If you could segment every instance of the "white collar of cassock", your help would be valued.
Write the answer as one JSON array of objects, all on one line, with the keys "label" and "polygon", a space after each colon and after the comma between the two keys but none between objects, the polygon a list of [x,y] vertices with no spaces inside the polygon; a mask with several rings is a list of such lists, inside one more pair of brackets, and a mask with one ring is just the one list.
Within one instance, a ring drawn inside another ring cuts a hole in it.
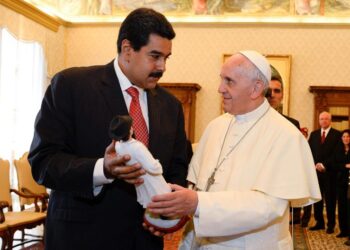
[{"label": "white collar of cassock", "polygon": [[248,113],[239,115],[235,115],[235,122],[238,123],[244,123],[256,120],[264,114],[270,106],[266,98],[265,97],[264,101],[259,107],[252,111]]}]

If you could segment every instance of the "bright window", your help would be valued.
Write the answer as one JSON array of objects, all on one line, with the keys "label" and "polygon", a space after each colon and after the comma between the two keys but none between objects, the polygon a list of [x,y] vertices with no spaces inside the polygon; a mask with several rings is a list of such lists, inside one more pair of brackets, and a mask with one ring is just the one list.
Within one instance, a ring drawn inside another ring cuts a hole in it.
[{"label": "bright window", "polygon": [[[46,65],[42,46],[36,42],[19,40],[14,36],[5,28],[0,28],[0,157],[8,160],[13,164],[13,159],[18,158],[25,152],[29,150],[34,130],[34,123],[35,117],[39,109],[44,89],[46,85]],[[12,167],[11,171],[12,177],[14,172]],[[12,181],[12,185],[17,184]]]}]

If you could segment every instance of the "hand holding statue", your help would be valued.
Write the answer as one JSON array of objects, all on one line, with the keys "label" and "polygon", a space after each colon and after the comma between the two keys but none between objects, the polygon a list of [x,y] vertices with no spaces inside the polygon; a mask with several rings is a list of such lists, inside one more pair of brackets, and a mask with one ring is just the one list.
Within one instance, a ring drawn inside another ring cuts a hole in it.
[{"label": "hand holding statue", "polygon": [[144,171],[139,163],[128,166],[126,164],[130,159],[130,155],[117,155],[117,152],[115,150],[115,141],[112,142],[106,149],[104,157],[104,173],[107,178],[113,178],[122,179],[128,183],[138,185],[143,183],[143,179],[139,177],[145,174],[145,169]]},{"label": "hand holding statue", "polygon": [[198,204],[198,197],[197,192],[174,184],[170,184],[171,188],[172,188],[173,192],[165,194],[157,195],[152,198],[152,202],[148,205],[148,209],[151,213],[168,217],[177,217],[189,215],[194,215]]}]

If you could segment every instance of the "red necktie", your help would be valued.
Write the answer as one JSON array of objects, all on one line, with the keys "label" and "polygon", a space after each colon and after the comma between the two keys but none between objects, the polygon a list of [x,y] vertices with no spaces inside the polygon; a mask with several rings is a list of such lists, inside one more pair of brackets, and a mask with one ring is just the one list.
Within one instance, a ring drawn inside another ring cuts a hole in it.
[{"label": "red necktie", "polygon": [[321,140],[321,144],[323,144],[325,140],[326,136],[325,131],[322,132]]},{"label": "red necktie", "polygon": [[132,98],[130,105],[129,113],[133,120],[133,127],[132,125],[135,134],[135,138],[143,143],[147,148],[149,139],[148,136],[148,131],[145,120],[144,119],[139,101],[139,94],[138,90],[134,87],[129,87],[126,91]]}]

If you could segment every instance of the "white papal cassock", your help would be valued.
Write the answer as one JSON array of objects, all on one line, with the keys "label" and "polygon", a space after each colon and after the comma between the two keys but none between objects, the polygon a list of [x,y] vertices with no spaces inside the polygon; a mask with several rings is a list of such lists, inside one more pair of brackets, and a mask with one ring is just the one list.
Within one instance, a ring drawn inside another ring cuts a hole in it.
[{"label": "white papal cassock", "polygon": [[196,238],[192,243],[188,233],[184,240],[181,249],[213,249],[217,250],[226,249],[234,250],[239,249],[255,250],[262,249],[294,249],[289,231],[289,205],[296,206],[304,206],[318,201],[321,197],[315,169],[311,152],[308,143],[301,133],[287,120],[272,108],[265,99],[264,103],[255,110],[247,114],[234,116],[227,114],[222,115],[211,122],[206,129],[199,143],[190,165],[188,180],[196,185],[199,190],[205,190],[209,178],[218,164],[223,160],[215,175],[215,182],[210,188],[209,192],[198,192],[199,201],[196,213],[193,219]]}]

